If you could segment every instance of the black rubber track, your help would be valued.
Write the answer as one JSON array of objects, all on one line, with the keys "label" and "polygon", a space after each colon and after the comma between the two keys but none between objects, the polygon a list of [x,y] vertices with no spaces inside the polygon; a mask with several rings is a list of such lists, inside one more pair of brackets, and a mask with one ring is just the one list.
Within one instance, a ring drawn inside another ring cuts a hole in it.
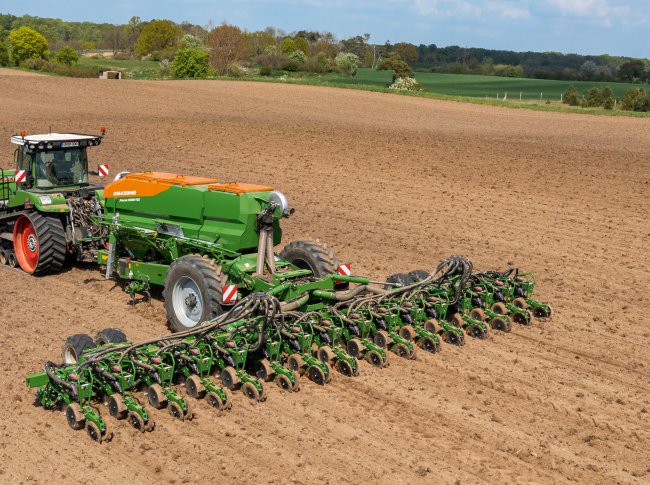
[{"label": "black rubber track", "polygon": [[337,272],[337,269],[340,264],[339,260],[335,256],[333,251],[325,242],[307,241],[300,240],[291,242],[285,246],[279,255],[279,257],[303,269],[310,269],[316,277],[320,277]]}]

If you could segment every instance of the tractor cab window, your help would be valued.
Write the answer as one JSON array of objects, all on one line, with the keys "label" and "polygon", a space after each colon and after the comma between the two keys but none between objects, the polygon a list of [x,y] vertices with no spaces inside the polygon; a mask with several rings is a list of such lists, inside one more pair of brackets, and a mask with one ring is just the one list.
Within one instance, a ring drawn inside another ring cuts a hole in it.
[{"label": "tractor cab window", "polygon": [[36,186],[39,188],[48,188],[60,186],[64,186],[83,185],[88,183],[88,175],[87,160],[85,148],[76,148],[68,150],[59,150],[48,152],[37,152],[34,154],[35,160],[35,170]]}]

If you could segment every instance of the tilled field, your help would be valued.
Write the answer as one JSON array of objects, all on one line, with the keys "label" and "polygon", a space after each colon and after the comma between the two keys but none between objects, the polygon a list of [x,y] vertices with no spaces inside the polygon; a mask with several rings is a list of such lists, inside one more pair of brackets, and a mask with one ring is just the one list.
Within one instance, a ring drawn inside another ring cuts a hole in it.
[{"label": "tilled field", "polygon": [[285,193],[298,212],[284,224],[286,240],[317,237],[330,243],[343,261],[352,261],[354,272],[380,278],[398,271],[432,267],[451,253],[469,256],[479,270],[517,265],[538,275],[538,297],[554,306],[554,318],[480,341],[470,339],[462,349],[447,345],[436,356],[420,352],[415,362],[392,357],[390,367],[380,370],[362,362],[360,376],[350,380],[337,373],[325,388],[305,381],[299,393],[287,394],[270,385],[268,401],[253,406],[240,392],[233,395],[233,411],[217,417],[205,402],[194,402],[195,420],[176,423],[165,411],[154,412],[156,431],[141,436],[125,423],[108,420],[116,437],[101,447],[68,428],[63,414],[32,406],[33,394],[23,386],[25,374],[40,370],[46,360],[58,360],[62,341],[69,334],[119,326],[134,340],[166,333],[161,302],[128,306],[129,297],[92,267],[73,268],[57,276],[34,278],[0,267],[0,360],[0,401],[6,405],[0,421],[0,483],[246,483],[484,483],[647,483],[650,479],[650,276],[650,120],[570,115],[487,107],[347,90],[239,82],[155,82],[82,80],[20,75],[0,69],[0,154],[4,168],[10,167],[13,149],[8,137],[19,130],[96,132],[102,124],[109,128],[105,142],[92,153],[94,162],[109,162],[112,171],[161,170],[273,185]]}]

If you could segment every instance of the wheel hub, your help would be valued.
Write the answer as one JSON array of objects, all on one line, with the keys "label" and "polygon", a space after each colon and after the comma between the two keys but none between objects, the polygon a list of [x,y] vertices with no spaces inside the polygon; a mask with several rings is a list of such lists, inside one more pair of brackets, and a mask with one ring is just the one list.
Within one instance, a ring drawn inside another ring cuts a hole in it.
[{"label": "wheel hub", "polygon": [[191,310],[195,308],[198,302],[196,295],[194,293],[190,293],[185,299],[185,305]]},{"label": "wheel hub", "polygon": [[37,242],[36,237],[32,234],[30,234],[27,239],[27,246],[30,252],[35,253],[37,248]]}]

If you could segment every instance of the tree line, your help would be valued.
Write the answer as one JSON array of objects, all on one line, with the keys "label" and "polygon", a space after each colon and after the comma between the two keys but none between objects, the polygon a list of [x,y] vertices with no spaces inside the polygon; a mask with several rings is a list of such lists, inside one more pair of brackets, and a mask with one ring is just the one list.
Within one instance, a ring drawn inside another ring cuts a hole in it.
[{"label": "tree line", "polygon": [[289,33],[271,27],[258,31],[244,31],[234,26],[227,32],[210,22],[205,25],[198,25],[187,22],[175,23],[168,20],[143,21],[138,17],[132,17],[126,24],[118,25],[108,23],[70,22],[58,19],[0,14],[0,64],[11,62],[7,41],[10,32],[21,27],[31,28],[45,37],[50,51],[55,52],[66,45],[76,51],[109,50],[123,57],[146,58],[172,61],[179,47],[188,47],[181,42],[184,37],[194,47],[202,46],[213,49],[215,42],[226,40],[233,43],[226,49],[219,49],[225,56],[224,62],[211,61],[221,65],[214,67],[223,74],[229,68],[220,64],[247,63],[256,62],[271,69],[304,70],[323,72],[337,69],[336,56],[341,53],[354,54],[359,67],[377,67],[388,58],[397,56],[413,70],[463,74],[474,74],[566,80],[650,82],[650,60],[605,55],[589,56],[551,52],[519,52],[455,46],[439,47],[434,44],[419,45],[403,42],[378,44],[370,42],[370,34],[364,34],[338,40],[331,32],[301,31]]}]

